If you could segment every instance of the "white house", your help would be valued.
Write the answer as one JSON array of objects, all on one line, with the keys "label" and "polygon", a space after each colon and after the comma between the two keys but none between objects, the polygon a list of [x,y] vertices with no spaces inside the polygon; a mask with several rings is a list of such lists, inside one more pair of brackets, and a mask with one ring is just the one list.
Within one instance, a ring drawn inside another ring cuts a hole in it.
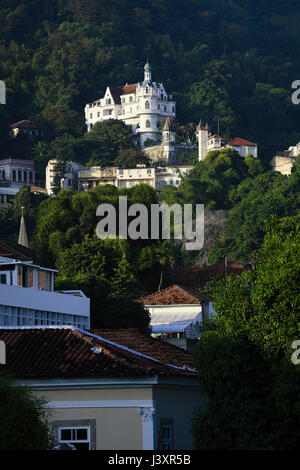
[{"label": "white house", "polygon": [[197,125],[196,134],[198,142],[198,149],[199,161],[202,161],[206,156],[209,151],[215,150],[219,150],[223,147],[236,149],[243,158],[250,154],[257,158],[257,144],[238,137],[235,138],[226,144],[224,140],[220,135],[216,134],[211,135],[208,124],[207,122],[204,126],[201,120],[198,126]]},{"label": "white house", "polygon": [[[81,167],[80,165],[69,160],[66,164],[65,172],[63,177],[60,182],[61,189],[65,189],[76,190],[77,188],[78,171]],[[49,196],[53,196],[54,192],[53,191],[54,181],[55,171],[56,173],[57,159],[53,159],[48,162],[46,169],[46,191]]]},{"label": "white house", "polygon": [[139,302],[143,302],[149,312],[151,317],[150,324],[153,336],[162,338],[166,341],[176,345],[185,349],[192,347],[201,334],[199,327],[202,322],[214,313],[212,306],[212,299],[201,293],[196,289],[174,284],[162,290],[139,299]]},{"label": "white house", "polygon": [[294,146],[290,146],[288,150],[285,150],[281,152],[277,152],[277,153],[272,159],[270,163],[270,165],[273,169],[274,170],[279,172],[285,175],[287,175],[291,174],[291,170],[293,165],[295,162],[296,157],[300,155],[300,142]]},{"label": "white house", "polygon": [[161,135],[161,129],[167,117],[176,117],[176,104],[171,95],[168,95],[162,83],[153,82],[150,63],[146,63],[144,69],[144,80],[135,84],[127,84],[122,88],[117,88],[107,87],[104,97],[85,105],[85,117],[88,131],[90,131],[95,123],[111,118],[123,120],[126,124],[132,126],[133,133],[139,137],[139,142],[142,147],[147,139],[157,141]]}]

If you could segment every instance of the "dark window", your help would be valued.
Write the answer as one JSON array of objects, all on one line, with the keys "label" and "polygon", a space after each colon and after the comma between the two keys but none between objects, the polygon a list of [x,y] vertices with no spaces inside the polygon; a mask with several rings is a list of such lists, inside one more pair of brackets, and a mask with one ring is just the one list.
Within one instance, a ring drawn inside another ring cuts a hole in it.
[{"label": "dark window", "polygon": [[173,439],[173,420],[169,419],[162,419],[161,421],[160,436],[160,449],[163,450],[171,450],[174,448]]},{"label": "dark window", "polygon": [[84,427],[68,427],[58,428],[58,443],[68,443],[74,445],[77,450],[90,450],[90,426],[86,426]]}]

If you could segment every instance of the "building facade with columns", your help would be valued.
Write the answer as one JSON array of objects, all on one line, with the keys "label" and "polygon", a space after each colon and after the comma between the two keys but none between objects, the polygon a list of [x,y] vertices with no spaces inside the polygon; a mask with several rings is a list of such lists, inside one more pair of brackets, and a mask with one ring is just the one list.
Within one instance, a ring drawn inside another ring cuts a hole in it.
[{"label": "building facade with columns", "polygon": [[22,187],[24,184],[33,185],[35,184],[35,175],[34,164],[33,160],[11,159],[0,160],[0,186],[4,186],[18,188]]},{"label": "building facade with columns", "polygon": [[85,105],[85,118],[88,132],[90,131],[95,123],[108,119],[120,119],[132,127],[133,134],[137,136],[139,143],[142,148],[147,138],[155,142],[159,141],[161,136],[161,130],[167,117],[176,117],[176,104],[173,99],[172,95],[168,95],[162,83],[152,81],[152,73],[150,64],[146,63],[144,70],[144,80],[134,84],[127,84],[122,88],[117,88],[107,87],[104,97]]},{"label": "building facade with columns", "polygon": [[4,159],[0,161],[0,207],[6,207],[12,204],[16,195],[20,189],[24,185],[30,185],[30,186],[35,184],[35,175],[34,164],[33,160],[19,159]]}]

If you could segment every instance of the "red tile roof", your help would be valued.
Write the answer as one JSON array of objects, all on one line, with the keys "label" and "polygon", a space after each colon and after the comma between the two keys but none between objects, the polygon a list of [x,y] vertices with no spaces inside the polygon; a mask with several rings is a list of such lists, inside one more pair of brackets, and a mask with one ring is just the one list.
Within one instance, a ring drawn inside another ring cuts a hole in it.
[{"label": "red tile roof", "polygon": [[257,146],[257,144],[246,140],[239,137],[236,137],[231,141],[227,143],[227,145],[236,146]]},{"label": "red tile roof", "polygon": [[9,126],[12,128],[35,128],[40,127],[37,125],[32,123],[31,121],[27,120],[21,120],[21,121],[14,123]]},{"label": "red tile roof", "polygon": [[215,134],[211,136],[207,139],[209,140],[214,138],[218,139],[222,139],[224,138],[219,135],[219,134]]},{"label": "red tile roof", "polygon": [[194,304],[198,304],[202,301],[203,302],[207,302],[211,300],[209,297],[201,293],[196,289],[189,287],[182,286],[174,284],[162,290],[148,295],[138,300],[146,305],[171,305]]},{"label": "red tile roof", "polygon": [[93,335],[89,332],[69,327],[52,327],[24,328],[9,329],[0,328],[0,339],[6,343],[6,365],[0,365],[0,374],[10,373],[16,378],[83,378],[118,377],[169,376],[185,376],[196,377],[196,373],[178,366],[169,365],[110,341],[100,336]]},{"label": "red tile roof", "polygon": [[132,94],[136,92],[136,84],[126,84],[123,88],[123,93],[120,93],[124,95],[128,94]]},{"label": "red tile roof", "polygon": [[180,348],[152,337],[143,335],[135,328],[129,328],[127,329],[121,329],[115,330],[111,329],[91,330],[94,333],[103,337],[104,338],[122,345],[139,352],[145,355],[150,356],[165,363],[173,365],[192,367],[193,357],[191,353]]},{"label": "red tile roof", "polygon": [[39,187],[34,185],[31,185],[30,188],[31,191],[35,191],[44,192],[46,193],[47,189],[46,191],[46,188]]}]

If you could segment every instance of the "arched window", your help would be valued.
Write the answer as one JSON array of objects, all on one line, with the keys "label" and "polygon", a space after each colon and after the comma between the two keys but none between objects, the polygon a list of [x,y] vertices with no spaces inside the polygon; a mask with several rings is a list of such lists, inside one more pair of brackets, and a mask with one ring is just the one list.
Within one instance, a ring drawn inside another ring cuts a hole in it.
[{"label": "arched window", "polygon": [[111,104],[111,99],[109,98],[107,99],[106,100],[106,104]]},{"label": "arched window", "polygon": [[146,94],[150,93],[149,92],[149,88],[147,86],[146,88]]},{"label": "arched window", "polygon": [[146,128],[150,128],[151,126],[150,120],[147,120],[146,123]]},{"label": "arched window", "polygon": [[145,109],[150,109],[150,105],[149,101],[146,101],[145,104]]},{"label": "arched window", "polygon": [[161,100],[163,100],[163,94],[161,92]]}]

